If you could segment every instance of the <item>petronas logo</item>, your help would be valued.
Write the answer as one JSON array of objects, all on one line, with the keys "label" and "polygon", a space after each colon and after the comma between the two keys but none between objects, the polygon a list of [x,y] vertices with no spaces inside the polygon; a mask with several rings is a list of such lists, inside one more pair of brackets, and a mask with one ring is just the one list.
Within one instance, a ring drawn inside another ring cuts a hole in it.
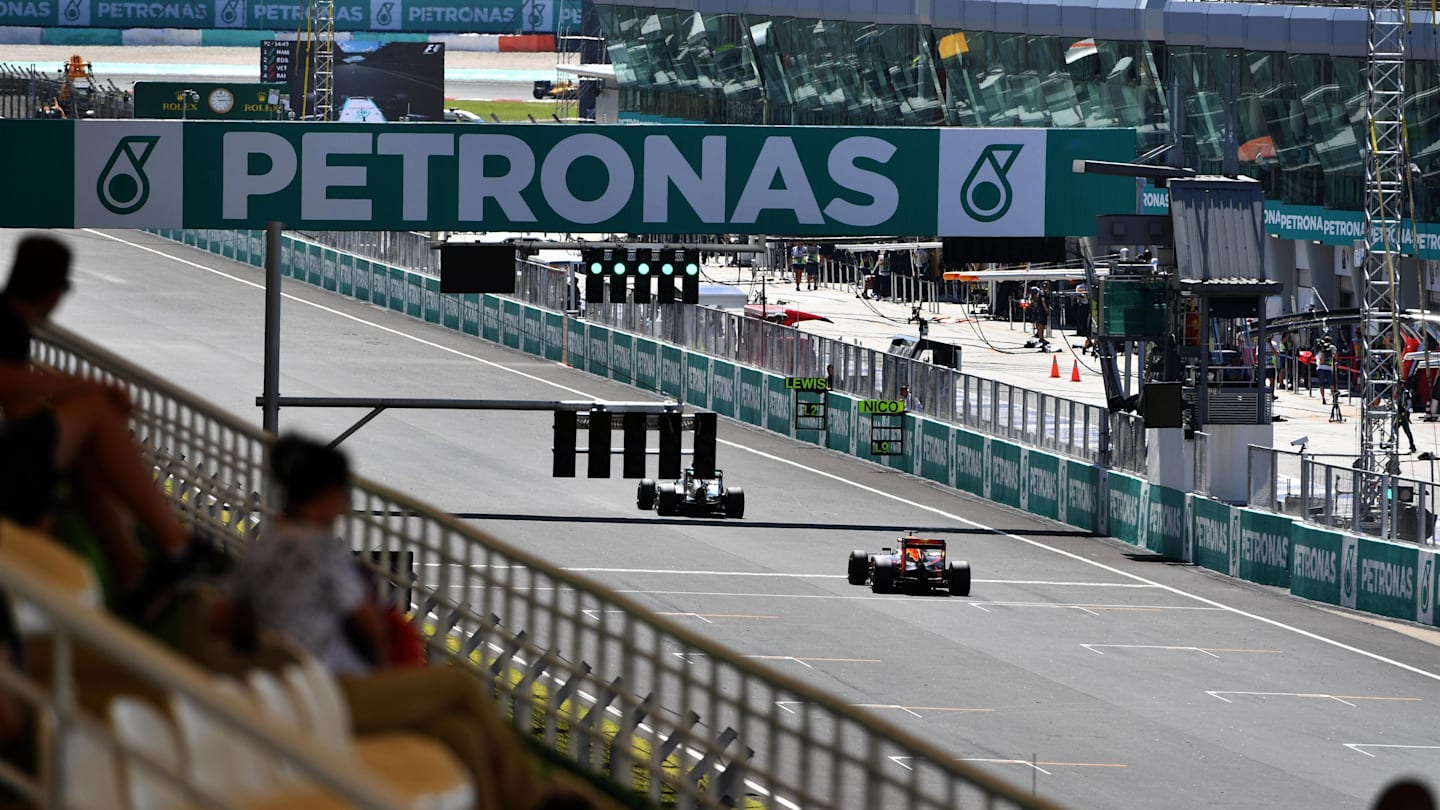
[{"label": "petronas logo", "polygon": [[1353,598],[1355,590],[1355,584],[1358,557],[1357,546],[1351,545],[1345,549],[1344,565],[1342,575],[1342,594],[1347,599]]},{"label": "petronas logo", "polygon": [[80,19],[82,7],[81,0],[71,0],[65,5],[64,15],[67,20],[73,22]]},{"label": "petronas logo", "polygon": [[226,24],[233,24],[237,21],[239,14],[239,0],[227,0],[222,8],[221,17],[222,21]]},{"label": "petronas logo", "polygon": [[388,26],[392,23],[394,2],[386,2],[381,4],[376,16],[376,23],[381,26]]},{"label": "petronas logo", "polygon": [[992,144],[985,147],[969,173],[961,189],[961,203],[965,213],[977,222],[987,223],[1001,219],[1010,209],[1014,200],[1014,193],[1007,176],[1023,148],[1023,144]]},{"label": "petronas logo", "polygon": [[113,214],[120,215],[131,214],[143,208],[150,194],[150,181],[143,168],[159,140],[159,136],[131,135],[120,139],[107,161],[97,181],[97,195],[102,206]]}]

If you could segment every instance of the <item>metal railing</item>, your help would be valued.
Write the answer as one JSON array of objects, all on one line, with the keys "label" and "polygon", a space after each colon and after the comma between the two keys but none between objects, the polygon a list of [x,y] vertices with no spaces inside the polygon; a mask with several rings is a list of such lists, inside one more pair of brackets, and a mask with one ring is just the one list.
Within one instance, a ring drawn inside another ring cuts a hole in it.
[{"label": "metal railing", "polygon": [[133,96],[110,82],[102,85],[90,86],[66,80],[63,71],[47,74],[36,70],[34,66],[21,66],[0,63],[0,118],[134,118]]},{"label": "metal railing", "polygon": [[[375,569],[396,603],[409,608],[431,642],[432,662],[449,657],[488,676],[519,727],[577,767],[627,786],[640,785],[651,801],[685,808],[763,807],[1051,808],[976,770],[916,735],[741,656],[644,608],[635,602],[376,483],[356,480],[353,511],[341,531],[356,550],[377,552]],[[196,493],[184,514],[198,524],[222,528],[233,521],[227,505],[262,512],[257,490],[269,441],[261,432],[65,331],[49,330],[36,342],[36,362],[123,384],[135,403],[135,430],[158,467],[183,467],[183,491]]]},{"label": "metal railing", "polygon": [[[1296,517],[1304,521],[1345,530],[1355,534],[1430,545],[1437,542],[1436,514],[1440,511],[1440,483],[1354,469],[1352,456],[1344,463],[1330,463],[1322,456],[1251,445],[1248,456],[1249,506]],[[1362,498],[1356,497],[1368,484],[1384,495],[1375,509],[1365,511]]]},{"label": "metal railing", "polygon": [[[835,365],[835,391],[864,398],[894,398],[903,383],[922,401],[925,416],[1126,471],[1145,472],[1147,460],[1143,421],[1134,414],[1109,412],[1104,406],[1088,404],[931,364],[709,307],[646,307],[617,304],[583,306],[577,280],[567,271],[531,262],[520,262],[516,298],[553,311],[574,311],[584,306],[584,317],[594,322],[785,375],[825,375],[826,365]],[[438,273],[430,235],[414,232],[303,232],[305,239],[431,275]],[[840,283],[842,265],[831,263],[833,283]],[[935,287],[913,290],[935,302]]]},{"label": "metal railing", "polygon": [[[26,707],[41,727],[39,759],[46,764],[32,775],[0,759],[0,781],[37,808],[130,806],[114,794],[123,769],[103,767],[100,759],[121,762],[196,806],[212,810],[238,810],[246,805],[232,795],[219,795],[196,776],[207,767],[203,762],[163,764],[147,754],[149,750],[118,738],[109,723],[80,707],[78,691],[84,679],[125,671],[156,693],[184,700],[239,740],[268,752],[320,788],[363,810],[397,810],[405,806],[354,763],[265,719],[256,719],[253,710],[218,690],[212,677],[136,630],[98,610],[78,603],[17,566],[0,566],[0,593],[43,619],[49,640],[47,662],[31,661],[31,666],[48,667],[48,683],[8,664],[0,666],[0,691]],[[0,526],[10,533],[21,531],[6,522]]]}]

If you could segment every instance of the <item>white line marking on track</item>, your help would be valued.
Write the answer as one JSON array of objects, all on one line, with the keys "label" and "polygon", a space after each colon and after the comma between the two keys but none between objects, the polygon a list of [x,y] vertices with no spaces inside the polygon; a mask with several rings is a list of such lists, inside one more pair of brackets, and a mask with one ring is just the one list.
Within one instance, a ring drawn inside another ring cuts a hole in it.
[{"label": "white line marking on track", "polygon": [[[1257,622],[1439,682],[1440,674],[1427,670],[1297,627],[1161,583],[1035,539],[998,529],[960,515],[863,484],[856,481],[734,442],[721,439],[718,443],[867,493],[1029,545],[1125,579],[1170,592],[1178,596]],[[462,352],[383,325],[287,294],[288,298],[353,322],[364,324],[393,335],[566,391],[591,400],[599,398],[576,389]],[[257,289],[263,289],[263,285],[142,245],[90,229],[83,229],[88,232]]]},{"label": "white line marking on track", "polygon": [[1364,755],[1375,759],[1376,755],[1362,749],[1372,748],[1395,749],[1430,750],[1440,750],[1440,745],[1411,745],[1389,744],[1355,744],[1351,743],[1344,746]]},{"label": "white line marking on track", "polygon": [[1350,701],[1418,702],[1422,702],[1421,698],[1381,696],[1356,696],[1348,695],[1340,696],[1327,694],[1247,691],[1215,690],[1206,690],[1206,694],[1228,703],[1235,702],[1223,696],[1230,695],[1269,697],[1291,697],[1305,699],[1326,699],[1341,703],[1352,708],[1358,708],[1357,704]]},{"label": "white line marking on track", "polygon": [[[963,601],[963,597],[936,596],[927,598],[923,597],[913,600],[918,604],[943,604],[966,605],[984,610],[986,606],[1049,608],[1063,608],[1092,611],[1096,610],[1115,611],[1205,611],[1220,612],[1223,608],[1213,607],[1176,605],[1169,606],[1157,605],[1092,604],[989,601],[974,602]],[[645,589],[614,589],[614,593],[649,595],[731,597],[740,598],[808,599],[823,600],[876,601],[905,599],[905,596],[887,595],[790,594],[750,592],[705,592]],[[542,587],[531,589],[537,591],[555,589]]]},{"label": "white line marking on track", "polygon": [[1205,648],[1193,646],[1158,645],[1122,644],[1081,644],[1080,646],[1099,655],[1105,655],[1098,648],[1139,649],[1154,649],[1172,651],[1185,651],[1200,652],[1213,658],[1220,659],[1218,652],[1262,654],[1280,654],[1279,650]]}]

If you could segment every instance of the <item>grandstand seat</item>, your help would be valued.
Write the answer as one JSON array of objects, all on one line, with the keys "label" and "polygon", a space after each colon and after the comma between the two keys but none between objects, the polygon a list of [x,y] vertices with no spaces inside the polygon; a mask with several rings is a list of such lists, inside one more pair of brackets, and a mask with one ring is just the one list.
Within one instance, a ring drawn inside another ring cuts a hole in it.
[{"label": "grandstand seat", "polygon": [[301,664],[285,668],[283,675],[301,719],[319,743],[333,746],[338,753],[353,757],[367,771],[405,797],[413,807],[431,810],[462,810],[473,806],[476,799],[475,787],[464,767],[448,749],[433,739],[415,733],[395,732],[354,737],[347,701],[333,676],[316,660],[307,657]]},{"label": "grandstand seat", "polygon": [[[72,726],[61,749],[61,759],[65,764],[64,806],[72,810],[111,810],[115,805],[115,798],[119,793],[119,763],[113,750],[97,732],[84,727]],[[41,742],[39,748],[42,756],[49,755],[53,749],[50,742],[54,729],[48,718],[42,716]]]},{"label": "grandstand seat", "polygon": [[171,774],[179,774],[182,764],[181,748],[175,731],[165,714],[147,700],[121,695],[110,702],[109,715],[117,738],[130,750],[149,760],[148,764],[128,753],[122,754],[130,810],[178,810],[186,805],[185,794],[175,783],[156,772],[156,767]]},{"label": "grandstand seat", "polygon": [[[246,810],[264,810],[301,807],[322,810],[347,807],[346,803],[320,789],[305,785],[286,784],[286,778],[275,769],[276,763],[256,746],[183,696],[173,695],[169,703],[184,745],[189,779],[207,794],[229,797]],[[219,691],[254,708],[254,702],[235,681],[226,678],[215,681]]]},{"label": "grandstand seat", "polygon": [[[103,604],[102,592],[92,568],[81,556],[50,538],[9,521],[0,520],[0,563],[42,581],[86,607],[97,608]],[[33,609],[23,603],[16,603],[14,612],[17,632],[23,637],[49,634],[48,625]]]}]

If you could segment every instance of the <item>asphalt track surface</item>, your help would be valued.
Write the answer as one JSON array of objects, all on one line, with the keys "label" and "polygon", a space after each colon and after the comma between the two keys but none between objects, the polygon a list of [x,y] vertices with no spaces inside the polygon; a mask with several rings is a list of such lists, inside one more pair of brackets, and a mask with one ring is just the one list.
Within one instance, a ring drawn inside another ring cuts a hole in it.
[{"label": "asphalt track surface", "polygon": [[[748,492],[745,520],[664,519],[635,510],[631,481],[550,479],[549,422],[545,414],[390,412],[346,442],[360,473],[399,487],[692,625],[721,643],[907,725],[959,757],[1071,807],[1363,808],[1395,776],[1440,774],[1440,649],[1434,632],[1370,621],[1186,566],[1157,561],[1117,542],[1091,537],[897,473],[722,420],[720,458],[729,482]],[[262,303],[259,271],[141,233],[72,232],[78,258],[74,292],[57,320],[254,423],[259,422]],[[282,394],[561,398],[638,399],[634,390],[288,281],[285,288]],[[842,579],[850,549],[879,547],[908,528],[944,537],[973,565],[976,581],[971,598],[875,595]],[[332,437],[360,413],[286,410],[281,427]],[[8,261],[17,233],[0,232],[0,253]]]}]

